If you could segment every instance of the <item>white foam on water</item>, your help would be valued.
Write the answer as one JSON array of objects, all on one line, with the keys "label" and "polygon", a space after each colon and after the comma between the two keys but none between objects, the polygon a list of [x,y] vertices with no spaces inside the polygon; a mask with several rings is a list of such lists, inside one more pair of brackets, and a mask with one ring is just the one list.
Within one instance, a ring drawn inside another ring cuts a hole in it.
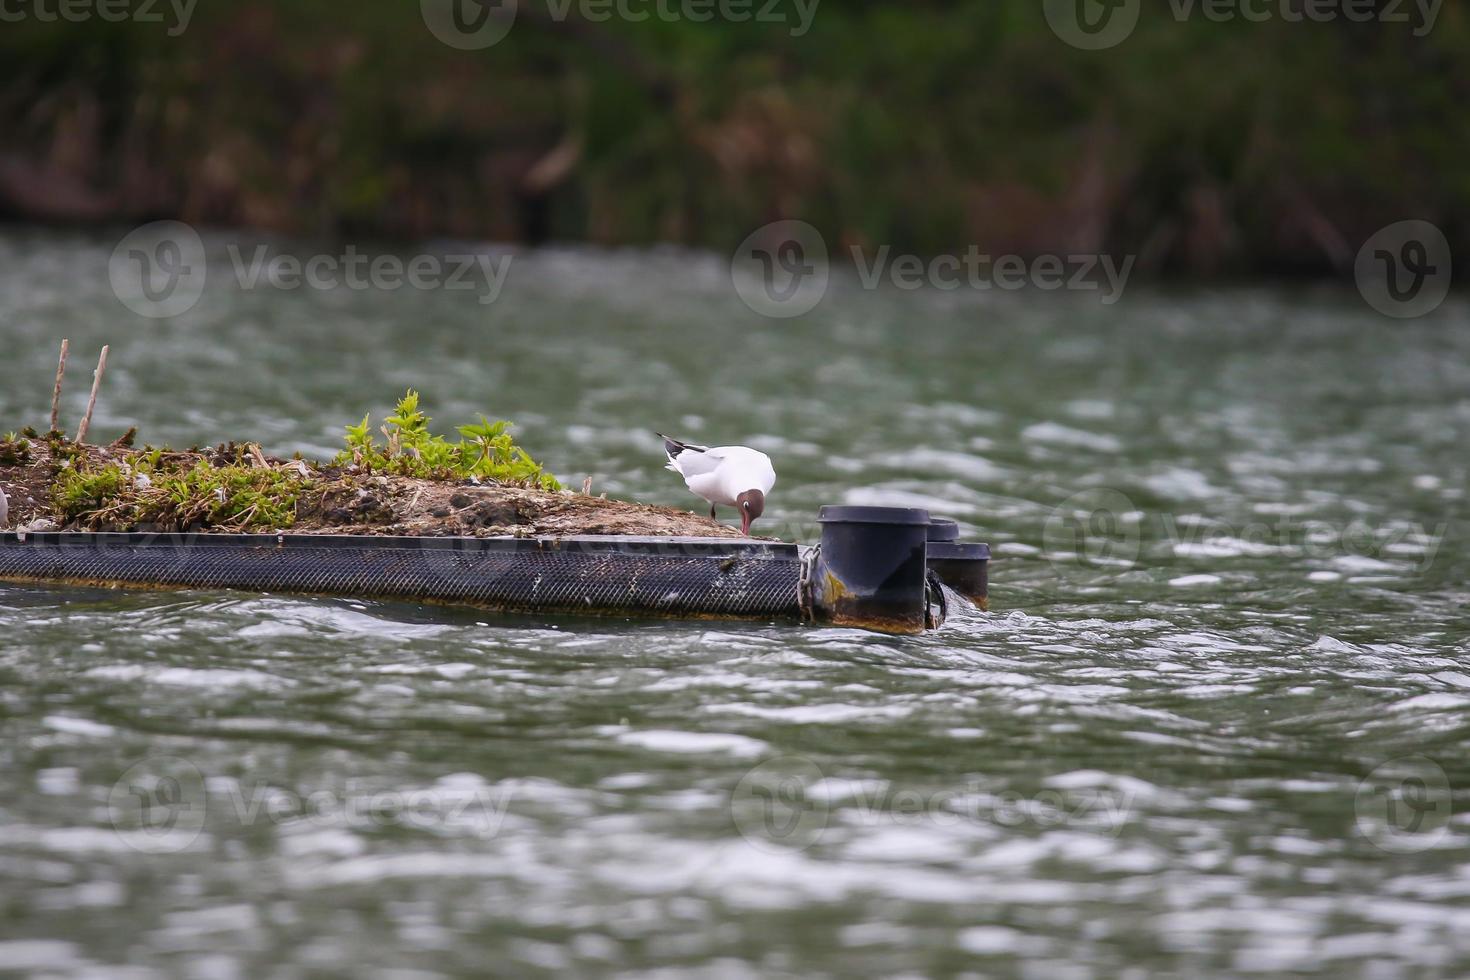
[{"label": "white foam on water", "polygon": [[1068,413],[1074,417],[1093,420],[1104,419],[1110,419],[1116,416],[1116,406],[1114,402],[1098,399],[1081,398],[1073,400],[1067,403],[1065,407]]},{"label": "white foam on water", "polygon": [[978,455],[930,448],[916,448],[887,457],[890,465],[910,470],[947,472],[966,479],[984,482],[999,480],[1007,475],[1008,470]]},{"label": "white foam on water", "polygon": [[862,705],[835,703],[770,707],[747,704],[708,705],[704,710],[714,713],[730,713],[800,724],[832,724],[870,719],[890,719],[906,717],[914,711],[912,707],[900,705]]},{"label": "white foam on water", "polygon": [[1033,424],[1022,431],[1022,437],[1027,440],[1055,445],[1086,449],[1106,453],[1119,453],[1123,447],[1122,442],[1114,436],[1087,431],[1048,421]]},{"label": "white foam on water", "polygon": [[29,940],[0,941],[0,968],[18,972],[73,968],[80,964],[75,943],[55,940]]},{"label": "white foam on water", "polygon": [[1463,709],[1470,706],[1470,698],[1447,693],[1427,693],[1394,703],[1387,709],[1393,711],[1446,711]]},{"label": "white foam on water", "polygon": [[157,685],[197,688],[239,688],[268,689],[295,686],[295,681],[259,671],[221,668],[194,668],[176,667],[162,668],[137,665],[107,665],[89,669],[83,672],[83,677],[123,681],[141,681]]},{"label": "white foam on water", "polygon": [[61,796],[74,794],[81,789],[80,772],[74,767],[56,767],[37,770],[35,783],[37,791],[44,795],[56,795]]},{"label": "white foam on water", "polygon": [[880,486],[850,488],[844,494],[844,503],[859,506],[879,506],[928,509],[932,515],[975,514],[980,510],[972,504],[923,493]]},{"label": "white foam on water", "polygon": [[1224,558],[1250,556],[1265,556],[1297,550],[1289,547],[1252,541],[1226,536],[1215,536],[1199,541],[1180,541],[1172,544],[1172,551],[1177,557],[1196,558]]},{"label": "white foam on water", "polygon": [[1367,574],[1385,572],[1403,572],[1405,567],[1390,562],[1359,555],[1344,555],[1335,557],[1331,560],[1334,567],[1341,572],[1352,574]]},{"label": "white foam on water", "polygon": [[1224,581],[1220,576],[1212,574],[1193,574],[1170,579],[1168,583],[1171,586],[1184,588],[1220,584]]},{"label": "white foam on water", "polygon": [[403,664],[387,664],[371,665],[358,668],[360,671],[382,675],[392,675],[413,676],[432,675],[450,679],[459,679],[479,669],[476,664],[461,662],[449,663]]},{"label": "white foam on water", "polygon": [[1037,953],[1046,950],[1046,943],[1031,937],[1015,929],[1001,926],[977,926],[962,929],[956,937],[956,942],[961,949],[975,955],[996,955],[1003,954],[1026,955],[1030,952]]},{"label": "white foam on water", "polygon": [[1214,499],[1224,496],[1224,491],[1210,483],[1209,479],[1199,471],[1183,467],[1170,467],[1159,473],[1147,477],[1143,482],[1150,491],[1161,497],[1176,500],[1197,500]]},{"label": "white foam on water", "polygon": [[618,742],[653,751],[683,754],[728,754],[743,758],[754,758],[767,752],[769,748],[767,743],[757,739],[735,734],[692,732],[673,730],[639,730],[623,732],[615,737]]},{"label": "white foam on water", "polygon": [[51,729],[67,734],[93,738],[109,738],[117,732],[113,726],[87,719],[63,715],[49,715],[42,720],[42,724]]}]

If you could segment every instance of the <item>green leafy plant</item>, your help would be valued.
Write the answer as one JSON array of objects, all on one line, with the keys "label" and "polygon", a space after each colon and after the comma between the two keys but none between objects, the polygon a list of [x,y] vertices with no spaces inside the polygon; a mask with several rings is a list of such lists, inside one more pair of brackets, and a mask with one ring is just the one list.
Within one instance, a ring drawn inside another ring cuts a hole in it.
[{"label": "green leafy plant", "polygon": [[[270,465],[257,445],[226,443],[206,452],[175,453],[149,446],[137,451],[115,448],[111,457],[56,435],[47,438],[52,480],[51,497],[53,516],[64,525],[74,524],[96,529],[147,526],[177,530],[204,527],[239,531],[287,528],[296,522],[299,503],[306,494],[323,492],[323,481],[304,467]],[[452,442],[429,431],[429,417],[420,410],[418,392],[409,390],[378,430],[387,442],[379,442],[373,433],[371,416],[346,427],[345,448],[332,463],[363,472],[441,480],[475,479],[551,491],[561,490],[561,484],[512,439],[509,422],[485,419],[458,427],[459,440]],[[0,441],[0,463],[8,450],[25,462],[30,444],[9,434]]]},{"label": "green leafy plant", "polygon": [[294,523],[296,504],[304,483],[300,478],[279,471],[238,466],[216,467],[201,461],[181,474],[161,480],[156,487],[165,497],[162,501],[155,492],[140,510],[139,521],[187,527],[195,523],[212,526],[285,528]]},{"label": "green leafy plant", "polygon": [[53,499],[65,523],[84,514],[113,506],[119,502],[124,484],[124,477],[120,467],[112,464],[90,472],[85,472],[75,467],[67,467],[60,470],[53,486]]},{"label": "green leafy plant", "polygon": [[0,466],[11,466],[22,465],[29,462],[31,457],[31,449],[29,440],[13,432],[9,432],[0,438]]},{"label": "green leafy plant", "polygon": [[562,489],[559,481],[532,458],[526,450],[515,443],[509,432],[511,423],[504,421],[491,422],[482,415],[479,422],[457,427],[461,439],[454,443],[429,431],[430,418],[419,409],[419,393],[410,388],[379,429],[387,443],[379,444],[372,432],[370,414],[358,424],[346,426],[345,449],[332,461],[339,466],[356,466],[367,471],[430,479],[478,479],[553,491]]},{"label": "green leafy plant", "polygon": [[56,515],[63,524],[78,522],[90,527],[151,525],[178,530],[202,526],[236,530],[289,528],[295,521],[297,501],[311,484],[295,473],[241,463],[218,465],[202,460],[170,464],[159,450],[134,456],[129,466],[113,463],[100,466],[76,461],[58,468],[51,492]]}]

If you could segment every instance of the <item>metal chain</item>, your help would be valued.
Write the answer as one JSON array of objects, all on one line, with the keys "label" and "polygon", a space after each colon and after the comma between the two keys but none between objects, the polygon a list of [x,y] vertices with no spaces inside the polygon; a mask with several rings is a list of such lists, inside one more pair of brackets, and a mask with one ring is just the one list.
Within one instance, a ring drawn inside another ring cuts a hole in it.
[{"label": "metal chain", "polygon": [[820,543],[810,547],[801,561],[797,589],[797,601],[802,621],[815,621],[814,598],[812,591],[813,576],[820,556]]},{"label": "metal chain", "polygon": [[[926,582],[925,625],[926,629],[937,629],[943,625],[948,616],[948,598],[942,581],[934,571],[926,571]],[[936,618],[933,611],[936,604],[938,608],[938,614]]]}]

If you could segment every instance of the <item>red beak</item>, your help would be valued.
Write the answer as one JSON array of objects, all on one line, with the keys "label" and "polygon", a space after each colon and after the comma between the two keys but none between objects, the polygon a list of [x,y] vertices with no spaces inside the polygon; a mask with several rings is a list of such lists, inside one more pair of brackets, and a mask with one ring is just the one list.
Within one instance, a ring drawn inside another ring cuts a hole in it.
[{"label": "red beak", "polygon": [[742,524],[742,533],[748,536],[751,523],[751,518],[748,512],[742,510],[741,514]]}]

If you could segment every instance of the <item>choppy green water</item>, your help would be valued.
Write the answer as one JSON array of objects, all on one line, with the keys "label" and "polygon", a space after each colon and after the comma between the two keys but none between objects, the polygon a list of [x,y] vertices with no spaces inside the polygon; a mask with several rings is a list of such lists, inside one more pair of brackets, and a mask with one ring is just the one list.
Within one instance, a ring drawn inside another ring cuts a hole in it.
[{"label": "choppy green water", "polygon": [[258,595],[0,588],[0,966],[53,975],[249,977],[645,972],[1086,976],[1296,972],[1354,976],[1456,976],[1470,970],[1470,564],[1464,533],[1470,412],[1470,309],[1456,298],[1429,319],[1392,323],[1341,291],[1130,292],[1110,308],[1085,295],[864,292],[844,278],[809,317],[766,322],[742,307],[717,256],[556,251],[517,256],[496,304],[465,292],[243,289],[218,276],[195,309],[172,322],[137,318],[108,289],[110,239],[12,233],[0,240],[0,421],[43,422],[58,337],[74,342],[68,418],[76,420],[95,348],[113,345],[95,432],[187,444],[257,436],[276,452],[329,453],[341,426],[413,384],[445,424],[479,411],[516,418],[522,440],[568,481],[659,503],[691,502],[662,466],[652,428],[767,449],[780,475],[766,530],[809,539],[820,503],[928,505],[994,545],[993,613],[960,615],[942,633],[902,640],[843,630],[488,617],[480,612]]}]

